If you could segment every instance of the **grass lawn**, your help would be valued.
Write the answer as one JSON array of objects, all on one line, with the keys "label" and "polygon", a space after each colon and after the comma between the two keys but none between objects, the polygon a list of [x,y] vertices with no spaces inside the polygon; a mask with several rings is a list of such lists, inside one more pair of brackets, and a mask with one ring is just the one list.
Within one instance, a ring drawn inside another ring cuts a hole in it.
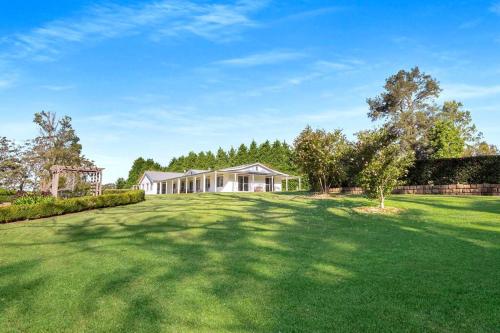
[{"label": "grass lawn", "polygon": [[141,204],[92,211],[41,220],[0,225],[0,331],[90,332],[135,331],[212,332],[379,331],[499,332],[500,328],[500,197],[393,196],[386,205],[403,209],[400,213],[391,215],[363,214],[352,209],[370,203],[359,196],[317,200],[295,194],[194,194],[190,195],[151,197]]}]

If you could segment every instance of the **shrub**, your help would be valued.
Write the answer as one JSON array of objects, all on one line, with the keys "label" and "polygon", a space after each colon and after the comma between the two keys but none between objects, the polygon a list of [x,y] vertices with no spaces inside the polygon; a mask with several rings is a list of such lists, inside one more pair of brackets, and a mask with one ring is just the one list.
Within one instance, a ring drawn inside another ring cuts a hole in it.
[{"label": "shrub", "polygon": [[103,192],[103,194],[118,194],[131,191],[131,189],[104,189]]},{"label": "shrub", "polygon": [[53,216],[60,215],[98,208],[110,207],[140,202],[145,199],[144,191],[138,190],[129,191],[117,194],[106,194],[99,196],[92,196],[64,199],[54,199],[31,204],[18,204],[5,207],[0,207],[0,223],[4,223],[22,220],[34,219]]},{"label": "shrub", "polygon": [[11,190],[0,188],[0,196],[14,195],[16,192],[17,191]]},{"label": "shrub", "polygon": [[445,185],[461,183],[462,184],[480,184],[485,183],[496,184],[500,184],[500,155],[492,156],[481,156],[458,158],[449,158],[426,160],[418,160],[413,167],[409,169],[407,180],[407,185],[425,185],[430,184]]},{"label": "shrub", "polygon": [[0,188],[0,204],[3,203],[8,202],[12,202],[15,198],[16,191],[4,189]]},{"label": "shrub", "polygon": [[52,202],[56,199],[51,196],[46,194],[38,193],[23,193],[23,194],[19,196],[14,200],[13,199],[12,204],[17,205],[31,205],[39,203],[48,202]]}]

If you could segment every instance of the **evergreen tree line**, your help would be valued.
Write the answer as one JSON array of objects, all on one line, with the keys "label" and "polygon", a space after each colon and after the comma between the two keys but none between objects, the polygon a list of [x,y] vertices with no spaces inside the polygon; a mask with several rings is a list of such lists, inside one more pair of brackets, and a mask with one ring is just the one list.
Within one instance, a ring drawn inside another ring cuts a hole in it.
[{"label": "evergreen tree line", "polygon": [[117,187],[127,187],[136,184],[143,173],[148,170],[178,172],[183,172],[190,169],[214,170],[234,166],[260,162],[274,169],[287,173],[294,174],[296,171],[296,167],[293,161],[293,148],[285,142],[277,140],[271,143],[268,139],[259,145],[254,139],[249,146],[242,144],[236,149],[232,147],[227,151],[220,147],[214,154],[212,151],[202,151],[198,153],[192,151],[185,155],[173,158],[167,166],[163,166],[151,159],[145,159],[141,157],[135,160],[129,173],[127,180],[121,179],[117,180]]}]

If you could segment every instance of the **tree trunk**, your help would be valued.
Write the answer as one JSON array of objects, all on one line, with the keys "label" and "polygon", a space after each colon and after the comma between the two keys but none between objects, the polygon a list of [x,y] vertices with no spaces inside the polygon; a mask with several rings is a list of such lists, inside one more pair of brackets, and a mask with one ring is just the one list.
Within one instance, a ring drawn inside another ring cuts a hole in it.
[{"label": "tree trunk", "polygon": [[383,192],[381,192],[380,199],[380,207],[381,209],[385,209],[385,204],[384,202],[385,200]]},{"label": "tree trunk", "polygon": [[327,179],[325,176],[323,183],[323,193],[328,194],[329,190],[329,185],[327,181]]}]

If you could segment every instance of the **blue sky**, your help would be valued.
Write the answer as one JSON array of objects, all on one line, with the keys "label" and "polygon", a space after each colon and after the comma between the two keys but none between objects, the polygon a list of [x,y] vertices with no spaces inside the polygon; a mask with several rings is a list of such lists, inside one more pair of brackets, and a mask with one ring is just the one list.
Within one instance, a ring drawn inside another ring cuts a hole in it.
[{"label": "blue sky", "polygon": [[154,1],[26,0],[0,2],[0,135],[20,140],[32,137],[37,133],[31,121],[34,112],[45,110],[70,115],[84,146],[84,153],[105,169],[105,181],[113,181],[120,176],[126,176],[132,161],[138,156],[151,157],[165,164],[173,157],[188,152],[236,146],[243,142],[280,139],[290,142],[306,124],[327,129],[342,128],[349,135],[373,125],[367,118],[366,98],[379,93],[386,77],[401,69],[408,69],[416,65],[439,80],[444,90],[440,100],[455,99],[462,101],[488,142],[500,145],[500,2],[490,1],[218,1],[158,0]]}]

